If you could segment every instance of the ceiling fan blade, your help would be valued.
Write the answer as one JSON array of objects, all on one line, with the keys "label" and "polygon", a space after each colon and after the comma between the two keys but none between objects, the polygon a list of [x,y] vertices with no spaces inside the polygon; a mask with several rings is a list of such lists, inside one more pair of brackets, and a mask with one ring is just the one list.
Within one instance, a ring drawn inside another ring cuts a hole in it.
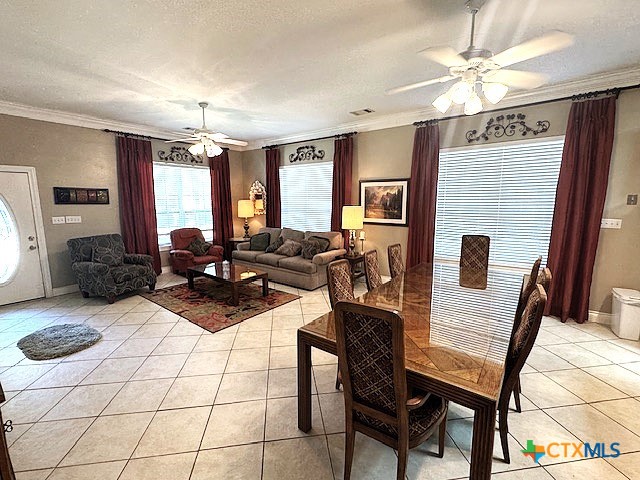
[{"label": "ceiling fan blade", "polygon": [[544,74],[532,72],[504,69],[503,69],[490,72],[482,77],[483,82],[495,82],[518,88],[529,89],[536,88],[542,85],[548,81],[548,76]]},{"label": "ceiling fan blade", "polygon": [[437,63],[439,63],[447,67],[459,66],[463,66],[467,64],[467,61],[457,52],[451,47],[445,46],[443,47],[430,47],[418,52],[422,55]]},{"label": "ceiling fan blade", "polygon": [[210,139],[211,138],[215,140],[213,141],[221,139],[229,138],[229,136],[223,133],[221,133],[217,132],[219,133],[214,133],[210,135]]},{"label": "ceiling fan blade", "polygon": [[402,86],[390,89],[386,91],[386,95],[392,95],[408,91],[426,86],[433,84],[439,83],[443,83],[457,78],[458,77],[448,75],[450,76],[445,76],[434,79],[423,81]]},{"label": "ceiling fan blade", "polygon": [[574,38],[572,35],[561,31],[554,30],[543,35],[517,45],[493,56],[491,60],[500,66],[504,67],[530,59],[539,56],[563,49],[573,44]]},{"label": "ceiling fan blade", "polygon": [[226,138],[224,139],[218,139],[214,141],[217,143],[221,143],[234,145],[243,146],[247,146],[249,142],[237,140]]},{"label": "ceiling fan blade", "polygon": [[194,137],[189,137],[187,138],[178,139],[168,140],[164,142],[166,143],[185,142],[199,141],[198,140],[198,139]]}]

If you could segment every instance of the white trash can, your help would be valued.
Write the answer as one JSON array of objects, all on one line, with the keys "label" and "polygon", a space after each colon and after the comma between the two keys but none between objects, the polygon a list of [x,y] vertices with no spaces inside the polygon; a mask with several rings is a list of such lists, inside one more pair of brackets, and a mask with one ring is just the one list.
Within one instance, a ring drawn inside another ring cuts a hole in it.
[{"label": "white trash can", "polygon": [[612,288],[613,295],[612,306],[612,320],[611,329],[618,337],[638,341],[640,338],[640,292],[636,290],[620,288]]}]

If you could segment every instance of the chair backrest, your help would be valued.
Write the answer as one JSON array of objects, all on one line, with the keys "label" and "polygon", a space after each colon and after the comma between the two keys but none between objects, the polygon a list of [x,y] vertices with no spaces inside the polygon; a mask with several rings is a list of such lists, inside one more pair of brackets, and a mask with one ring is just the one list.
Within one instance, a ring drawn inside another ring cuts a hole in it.
[{"label": "chair backrest", "polygon": [[459,275],[459,285],[465,287],[479,289],[485,289],[487,285],[490,237],[482,235],[462,235]]},{"label": "chair backrest", "polygon": [[368,290],[371,290],[378,287],[382,284],[382,280],[380,272],[378,257],[376,250],[371,250],[364,253],[364,265],[366,281]]},{"label": "chair backrest", "polygon": [[549,291],[552,281],[552,275],[551,270],[546,266],[539,274],[537,279],[537,283],[541,285],[544,289],[548,296]]},{"label": "chair backrest", "polygon": [[68,239],[67,244],[70,256],[73,263],[78,262],[91,262],[93,257],[93,251],[94,247],[103,247],[118,251],[123,254],[125,253],[125,248],[123,240],[120,234],[106,234],[101,235]]},{"label": "chair backrest", "polygon": [[506,395],[511,393],[520,372],[534,344],[541,324],[543,313],[547,298],[544,288],[540,285],[535,285],[526,302],[519,322],[511,337],[506,360],[505,369],[505,378],[502,389],[502,394]]},{"label": "chair backrest", "polygon": [[355,299],[353,285],[350,263],[345,259],[332,261],[327,268],[327,281],[329,297],[332,310],[339,301],[349,301]]},{"label": "chair backrest", "polygon": [[199,228],[180,228],[170,232],[171,248],[181,250],[186,249],[191,243],[195,238],[200,238],[200,240],[204,241],[204,236]]},{"label": "chair backrest", "polygon": [[400,244],[388,245],[388,258],[390,274],[392,278],[394,278],[404,273],[405,269],[404,263],[402,259],[402,248]]},{"label": "chair backrest", "polygon": [[[540,255],[533,264],[532,269],[527,282],[521,289],[514,320],[514,333],[520,321],[526,303],[530,295],[533,291],[537,282],[542,258]],[[545,294],[547,291],[545,288]]]},{"label": "chair backrest", "polygon": [[[334,310],[338,359],[344,391],[346,412],[353,411],[356,420],[369,425],[379,422],[389,425],[397,422],[397,417],[405,414],[407,410],[397,407],[406,405],[407,395],[404,347],[404,320],[397,312],[358,303],[348,302],[338,302]],[[363,413],[362,405],[368,413]]]}]

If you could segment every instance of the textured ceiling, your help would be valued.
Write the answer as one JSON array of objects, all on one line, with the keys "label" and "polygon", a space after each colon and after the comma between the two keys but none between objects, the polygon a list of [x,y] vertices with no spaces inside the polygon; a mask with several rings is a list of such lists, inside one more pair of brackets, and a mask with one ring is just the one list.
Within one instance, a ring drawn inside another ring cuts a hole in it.
[{"label": "textured ceiling", "polygon": [[[0,101],[74,113],[120,122],[176,131],[188,126],[199,127],[198,100],[210,101],[206,124],[233,137],[250,141],[318,130],[355,120],[349,111],[370,107],[379,115],[422,109],[447,87],[439,84],[392,97],[383,93],[388,88],[445,74],[446,69],[415,54],[428,46],[450,45],[461,51],[467,47],[470,17],[464,10],[464,0],[325,0],[129,1],[0,1]],[[637,0],[488,0],[478,17],[476,45],[497,52],[554,28],[575,34],[575,45],[565,50],[519,64],[513,67],[550,74],[552,84],[575,80],[591,75],[640,64],[640,19]]]}]

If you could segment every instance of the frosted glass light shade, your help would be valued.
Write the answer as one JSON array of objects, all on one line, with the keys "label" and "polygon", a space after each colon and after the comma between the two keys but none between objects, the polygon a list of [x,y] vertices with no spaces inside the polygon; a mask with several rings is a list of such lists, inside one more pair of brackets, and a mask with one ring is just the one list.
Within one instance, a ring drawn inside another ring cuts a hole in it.
[{"label": "frosted glass light shade", "polygon": [[473,115],[480,112],[483,107],[481,100],[475,92],[473,92],[470,97],[465,104],[464,111],[465,115]]},{"label": "frosted glass light shade", "polygon": [[362,229],[363,225],[364,211],[362,206],[343,206],[342,211],[342,221],[341,225],[342,229],[349,230],[353,230]]},{"label": "frosted glass light shade", "polygon": [[219,155],[224,151],[221,147],[216,144],[212,142],[211,144],[206,145],[207,156],[210,157],[214,157]]},{"label": "frosted glass light shade", "polygon": [[243,218],[250,218],[254,216],[254,206],[252,200],[238,200],[238,217]]},{"label": "frosted glass light shade", "polygon": [[192,155],[200,155],[204,153],[205,149],[205,147],[203,143],[198,143],[189,147],[188,150]]},{"label": "frosted glass light shade", "polygon": [[435,108],[443,114],[447,112],[451,105],[452,101],[448,94],[449,93],[445,93],[436,98],[436,99],[432,104]]},{"label": "frosted glass light shade", "polygon": [[469,83],[464,81],[460,81],[453,85],[449,91],[448,95],[452,102],[459,104],[464,104],[471,96],[473,92],[473,86]]},{"label": "frosted glass light shade", "polygon": [[506,94],[508,90],[508,86],[500,83],[487,82],[489,83],[483,83],[482,89],[484,95],[487,100],[493,104],[496,104],[503,99]]}]

